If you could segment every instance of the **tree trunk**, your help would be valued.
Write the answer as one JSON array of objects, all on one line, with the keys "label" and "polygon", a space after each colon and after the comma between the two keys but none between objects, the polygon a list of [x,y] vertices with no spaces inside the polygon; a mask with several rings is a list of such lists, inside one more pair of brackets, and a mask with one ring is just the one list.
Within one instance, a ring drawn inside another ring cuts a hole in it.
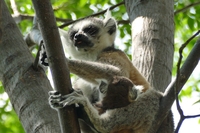
[{"label": "tree trunk", "polygon": [[[174,1],[170,0],[153,0],[149,1],[137,0],[125,0],[125,4],[132,28],[132,59],[133,63],[139,70],[147,79],[150,83],[153,88],[158,90],[164,92],[171,80],[172,68],[173,64],[174,40],[174,23],[173,19],[174,15]],[[148,133],[172,133],[174,129],[173,122],[172,114],[169,110],[171,109],[166,109],[169,113],[162,123],[156,123],[160,118],[156,116],[150,131]],[[159,116],[159,112],[157,115]]]},{"label": "tree trunk", "polygon": [[139,70],[147,79],[149,81],[153,88],[159,90],[163,92],[171,81],[171,76],[173,63],[174,41],[174,23],[173,19],[174,15],[174,10],[173,8],[174,4],[172,0],[153,0],[149,1],[135,0],[125,0],[125,3],[128,14],[129,15],[132,28],[132,59],[133,63]]},{"label": "tree trunk", "polygon": [[48,92],[52,89],[48,80],[43,70],[39,68],[38,70],[33,69],[32,65],[34,60],[20,32],[12,18],[6,6],[5,2],[2,0],[0,2],[1,9],[0,14],[0,39],[1,37],[0,46],[0,79],[2,82],[5,90],[8,94],[11,102],[24,128],[27,133],[61,133],[57,115],[55,111],[51,109],[48,103]]}]

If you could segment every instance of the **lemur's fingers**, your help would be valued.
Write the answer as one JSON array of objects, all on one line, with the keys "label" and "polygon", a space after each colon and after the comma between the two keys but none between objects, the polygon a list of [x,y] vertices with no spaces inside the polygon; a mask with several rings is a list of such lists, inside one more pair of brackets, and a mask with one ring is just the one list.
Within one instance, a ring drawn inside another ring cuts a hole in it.
[{"label": "lemur's fingers", "polygon": [[63,97],[59,92],[55,91],[50,91],[49,94],[50,95],[49,99],[49,103],[52,108],[56,109],[63,108],[63,107],[71,105],[77,103],[84,104],[86,100],[85,99],[81,90],[77,90],[67,95],[63,95]]},{"label": "lemur's fingers", "polygon": [[50,91],[49,94],[49,101],[56,101],[54,102],[58,101],[58,102],[62,100],[62,96],[59,92],[55,91]]},{"label": "lemur's fingers", "polygon": [[68,106],[74,104],[78,103],[76,104],[82,104],[84,106],[85,105],[87,100],[86,101],[86,97],[84,97],[83,95],[81,96],[76,97],[78,96],[70,96],[66,99],[62,101],[62,103],[65,107],[67,105]]},{"label": "lemur's fingers", "polygon": [[84,105],[86,102],[86,98],[83,94],[81,90],[75,90],[75,91],[67,95],[62,96],[62,100],[63,101],[59,102],[65,106],[68,105],[68,106],[73,104],[77,104],[76,103]]},{"label": "lemur's fingers", "polygon": [[49,96],[61,96],[61,94],[57,91],[50,91],[48,92]]},{"label": "lemur's fingers", "polygon": [[74,104],[79,103],[79,100],[77,99],[80,99],[75,96],[70,96],[68,97],[64,100],[59,103],[64,106],[68,106]]},{"label": "lemur's fingers", "polygon": [[64,105],[59,103],[51,103],[50,101],[50,107],[54,109],[60,109],[64,107]]},{"label": "lemur's fingers", "polygon": [[45,66],[49,66],[48,61],[47,57],[48,59],[44,45],[41,46],[40,55],[40,60],[41,64]]},{"label": "lemur's fingers", "polygon": [[51,107],[51,108],[56,109],[65,107],[61,104],[60,105],[60,101],[62,101],[62,96],[59,92],[55,91],[50,91],[49,94],[49,103]]},{"label": "lemur's fingers", "polygon": [[62,99],[66,99],[71,96],[79,97],[83,96],[83,94],[81,90],[74,90],[72,93],[65,95],[62,96]]}]

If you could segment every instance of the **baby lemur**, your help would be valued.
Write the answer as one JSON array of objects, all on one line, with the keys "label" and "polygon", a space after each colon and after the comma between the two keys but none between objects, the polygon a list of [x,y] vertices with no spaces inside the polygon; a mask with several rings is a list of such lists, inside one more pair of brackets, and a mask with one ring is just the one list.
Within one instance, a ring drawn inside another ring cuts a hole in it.
[{"label": "baby lemur", "polygon": [[99,87],[98,89],[99,89],[102,99],[101,101],[97,102],[94,104],[97,109],[99,112],[99,114],[102,114],[107,111],[106,110],[110,109],[114,109],[124,107],[128,105],[136,99],[137,95],[137,91],[133,84],[129,79],[122,76],[114,76],[112,81],[110,83],[102,82]]},{"label": "baby lemur", "polygon": [[70,94],[63,96],[56,92],[50,92],[50,98],[49,98],[51,107],[56,108],[61,108],[65,106],[77,103],[82,104],[90,120],[98,132],[105,133],[150,133],[150,127],[159,108],[159,102],[162,94],[151,88],[149,84],[146,80],[134,66],[128,58],[125,53],[120,50],[114,48],[114,42],[116,34],[116,21],[108,13],[104,20],[92,17],[84,19],[75,23],[68,31],[60,30],[61,39],[72,59],[66,59],[70,72],[76,74],[79,78],[73,85],[74,91]]}]

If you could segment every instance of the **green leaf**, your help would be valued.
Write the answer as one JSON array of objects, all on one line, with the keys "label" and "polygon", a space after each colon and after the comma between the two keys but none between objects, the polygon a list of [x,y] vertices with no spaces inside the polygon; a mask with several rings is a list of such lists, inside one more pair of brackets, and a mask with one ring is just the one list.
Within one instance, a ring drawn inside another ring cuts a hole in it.
[{"label": "green leaf", "polygon": [[80,7],[81,7],[85,6],[87,2],[87,0],[81,0],[79,1]]}]

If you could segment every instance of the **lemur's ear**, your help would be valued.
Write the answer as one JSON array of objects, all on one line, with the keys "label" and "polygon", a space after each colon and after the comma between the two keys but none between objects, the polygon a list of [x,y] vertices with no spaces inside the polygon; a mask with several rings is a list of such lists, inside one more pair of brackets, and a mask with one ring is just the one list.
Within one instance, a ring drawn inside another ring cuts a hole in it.
[{"label": "lemur's ear", "polygon": [[105,19],[103,20],[105,29],[108,29],[108,32],[110,35],[116,32],[116,21],[112,16],[110,10],[108,9],[105,16]]},{"label": "lemur's ear", "polygon": [[106,94],[107,93],[108,85],[108,81],[104,79],[101,79],[99,87],[99,89],[102,94]]},{"label": "lemur's ear", "polygon": [[62,29],[59,28],[59,31],[60,37],[62,41],[62,43],[66,44],[67,45],[72,44],[68,41],[71,40],[67,37],[69,37],[68,33],[69,35],[68,31],[66,31]]}]

